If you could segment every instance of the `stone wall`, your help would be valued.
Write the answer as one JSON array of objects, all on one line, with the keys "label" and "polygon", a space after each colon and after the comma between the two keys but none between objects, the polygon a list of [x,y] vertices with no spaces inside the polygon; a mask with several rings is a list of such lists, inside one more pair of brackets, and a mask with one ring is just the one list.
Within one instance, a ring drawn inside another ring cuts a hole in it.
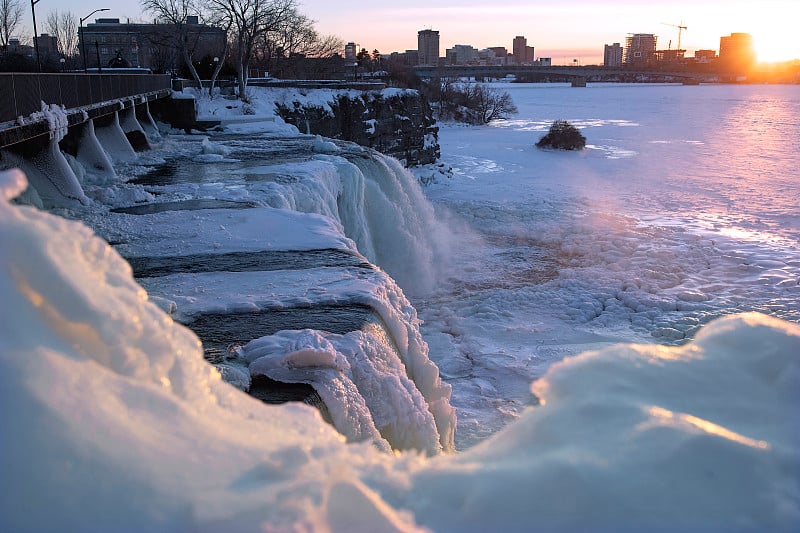
[{"label": "stone wall", "polygon": [[324,107],[313,103],[314,99],[307,99],[303,102],[298,101],[277,103],[276,109],[285,122],[295,125],[301,132],[350,141],[374,149],[403,161],[406,166],[433,163],[439,158],[438,131],[429,103],[417,92],[412,90],[358,91],[343,91]]}]

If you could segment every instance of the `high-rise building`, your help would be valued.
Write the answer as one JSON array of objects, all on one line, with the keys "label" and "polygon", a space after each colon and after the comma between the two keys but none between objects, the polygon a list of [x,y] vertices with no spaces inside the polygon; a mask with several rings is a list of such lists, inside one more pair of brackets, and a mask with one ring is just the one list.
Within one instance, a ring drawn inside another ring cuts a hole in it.
[{"label": "high-rise building", "polygon": [[614,43],[611,45],[605,45],[604,50],[604,66],[609,67],[614,67],[618,68],[622,66],[623,54],[623,49],[619,43]]},{"label": "high-rise building", "polygon": [[476,63],[478,59],[478,50],[470,45],[465,45],[455,44],[452,49],[447,49],[446,54],[447,64],[456,65],[462,65]]},{"label": "high-rise building", "polygon": [[426,66],[434,66],[438,64],[439,58],[439,32],[434,30],[427,29],[418,31],[418,44],[419,64]]},{"label": "high-rise building", "polygon": [[719,63],[723,71],[739,75],[746,75],[756,62],[756,55],[753,46],[752,35],[745,33],[733,33],[729,36],[720,37]]},{"label": "high-rise building", "polygon": [[624,52],[624,65],[640,68],[650,66],[653,62],[656,50],[657,38],[654,34],[629,34],[626,38],[626,44]]},{"label": "high-rise building", "polygon": [[57,38],[46,33],[43,33],[39,36],[35,36],[34,39],[40,55],[42,59],[47,58],[59,57],[58,42]]},{"label": "high-rise building", "polygon": [[527,39],[523,36],[516,36],[512,43],[512,52],[515,64],[523,64],[532,63],[534,60],[534,48],[530,46],[527,46]]},{"label": "high-rise building", "polygon": [[489,47],[488,49],[492,51],[495,55],[495,57],[502,58],[500,57],[505,58],[508,54],[508,50],[504,47]]},{"label": "high-rise building", "polygon": [[345,46],[344,54],[345,64],[349,66],[353,65],[357,62],[356,55],[357,55],[356,44],[353,42],[348,42]]},{"label": "high-rise building", "polygon": [[493,54],[492,63],[499,65],[504,65],[508,64],[509,58],[508,50],[504,47],[491,47],[487,49]]}]

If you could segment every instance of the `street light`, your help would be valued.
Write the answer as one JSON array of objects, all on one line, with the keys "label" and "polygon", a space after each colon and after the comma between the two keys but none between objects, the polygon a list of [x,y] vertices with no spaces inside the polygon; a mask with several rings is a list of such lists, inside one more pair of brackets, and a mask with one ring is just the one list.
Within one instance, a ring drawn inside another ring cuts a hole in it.
[{"label": "street light", "polygon": [[[111,9],[109,8],[101,8],[93,11],[86,16],[79,19],[79,32],[81,44],[84,70],[85,74],[87,71],[86,51],[85,46],[85,40],[83,32],[83,22],[88,19],[97,12],[108,11]],[[36,0],[37,2],[40,0]]]},{"label": "street light", "polygon": [[40,74],[42,70],[39,51],[38,42],[35,13],[35,5],[41,0],[31,0],[31,7],[33,23],[34,37],[34,44],[38,67],[38,71]]}]

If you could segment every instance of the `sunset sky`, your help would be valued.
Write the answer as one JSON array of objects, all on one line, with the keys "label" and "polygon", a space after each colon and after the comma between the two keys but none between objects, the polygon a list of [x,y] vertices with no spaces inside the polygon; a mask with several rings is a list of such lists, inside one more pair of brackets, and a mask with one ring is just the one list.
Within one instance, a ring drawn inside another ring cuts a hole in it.
[{"label": "sunset sky", "polygon": [[[499,4],[469,0],[403,0],[399,2],[346,2],[326,0],[299,0],[301,11],[316,21],[320,33],[337,35],[346,41],[353,41],[370,50],[379,49],[383,54],[417,48],[417,31],[428,28],[440,31],[440,55],[455,44],[469,44],[479,48],[502,45],[511,50],[514,35],[524,35],[535,49],[535,57],[552,57],[554,64],[570,63],[577,58],[581,64],[602,63],[603,45],[624,41],[627,33],[652,33],[658,35],[658,48],[677,48],[678,29],[667,24],[688,26],[681,35],[681,45],[691,57],[696,49],[719,49],[719,37],[735,32],[752,33],[760,61],[776,61],[800,58],[800,33],[796,29],[798,0],[674,0],[667,2],[653,2],[646,0],[578,0],[557,2],[553,0],[506,0]],[[103,0],[41,0],[36,6],[38,26],[42,26],[49,9],[71,10],[77,17],[84,17],[94,9],[108,7],[112,9],[101,16],[146,20],[153,17],[142,13],[135,0],[120,8],[120,3]]]}]

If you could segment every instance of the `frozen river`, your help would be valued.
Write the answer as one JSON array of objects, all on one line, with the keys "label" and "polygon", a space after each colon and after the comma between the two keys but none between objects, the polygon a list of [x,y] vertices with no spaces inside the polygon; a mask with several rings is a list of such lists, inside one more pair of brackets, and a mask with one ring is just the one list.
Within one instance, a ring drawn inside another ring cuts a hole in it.
[{"label": "frozen river", "polygon": [[[800,94],[794,86],[751,86],[597,85],[582,89],[559,85],[495,83],[491,86],[510,93],[520,112],[512,118],[481,127],[445,125],[439,130],[443,162],[452,167],[453,176],[426,188],[427,197],[452,216],[451,227],[465,226],[450,279],[432,296],[415,302],[426,324],[422,328],[433,358],[454,388],[453,403],[458,412],[457,448],[468,447],[517,417],[523,407],[537,402],[528,389],[529,382],[562,357],[617,341],[674,344],[690,339],[700,326],[721,315],[754,310],[800,323],[800,154],[794,141],[800,128]],[[564,119],[583,129],[588,148],[580,153],[541,151],[533,146],[555,119]]]}]

